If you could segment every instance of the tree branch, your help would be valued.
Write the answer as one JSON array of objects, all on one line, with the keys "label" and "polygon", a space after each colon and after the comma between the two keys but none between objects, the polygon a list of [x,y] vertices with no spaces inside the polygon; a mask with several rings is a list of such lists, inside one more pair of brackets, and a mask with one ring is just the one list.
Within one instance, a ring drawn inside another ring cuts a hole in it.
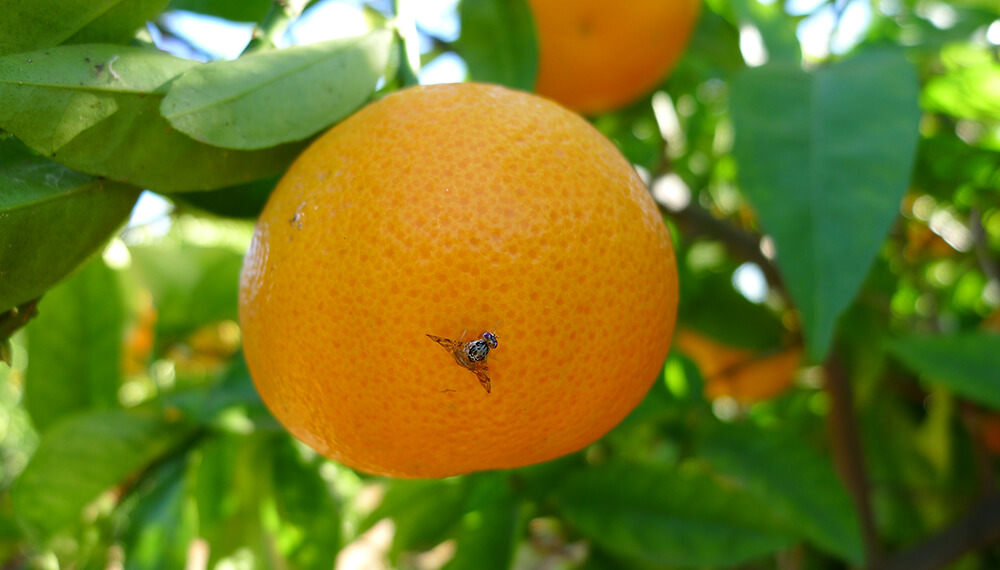
[{"label": "tree branch", "polygon": [[977,259],[981,268],[986,275],[988,279],[998,285],[1000,285],[1000,264],[994,259],[991,256],[987,242],[985,230],[982,224],[982,215],[978,207],[973,206],[971,210],[970,215],[970,231]]},{"label": "tree branch", "polygon": [[838,349],[834,346],[824,365],[826,379],[825,387],[830,397],[832,406],[829,418],[829,425],[836,463],[851,495],[859,517],[865,550],[866,565],[873,568],[879,566],[883,557],[883,550],[878,538],[873,516],[868,481],[853,402],[852,388],[845,372]]},{"label": "tree branch", "polygon": [[964,554],[995,541],[1000,541],[1000,495],[995,494],[984,500],[963,517],[944,530],[923,542],[888,559],[878,570],[931,570],[943,567],[959,558]]},{"label": "tree branch", "polygon": [[780,273],[772,260],[765,256],[760,247],[761,236],[738,228],[716,217],[692,200],[685,209],[675,210],[658,203],[661,212],[672,219],[679,227],[686,237],[705,237],[723,242],[729,252],[740,259],[754,263],[760,267],[770,286],[784,294],[785,288]]}]

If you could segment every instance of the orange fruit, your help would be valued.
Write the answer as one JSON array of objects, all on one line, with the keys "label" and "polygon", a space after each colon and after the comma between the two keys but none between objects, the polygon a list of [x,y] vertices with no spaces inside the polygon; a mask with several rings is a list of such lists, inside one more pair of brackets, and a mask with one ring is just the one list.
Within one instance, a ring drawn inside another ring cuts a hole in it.
[{"label": "orange fruit", "polygon": [[591,114],[615,109],[633,101],[651,90],[667,73],[681,56],[695,24],[700,7],[700,0],[630,0],[626,2],[610,2],[606,0],[529,0],[539,44],[539,66],[536,84],[536,92],[579,112]]},{"label": "orange fruit", "polygon": [[[247,364],[263,401],[295,436],[324,455],[362,471],[404,477],[438,477],[496,468],[510,468],[551,459],[582,448],[611,429],[641,400],[663,366],[676,316],[677,274],[669,234],[644,184],[614,146],[579,116],[540,97],[495,86],[468,83],[409,88],[367,106],[319,138],[295,162],[274,191],[259,220],[241,275],[240,316]],[[495,332],[499,345],[486,356],[493,389],[487,394],[473,373],[427,335],[471,341],[487,331]]]},{"label": "orange fruit", "polygon": [[728,396],[743,404],[750,404],[769,399],[783,392],[793,384],[795,373],[801,364],[802,350],[800,346],[793,346],[772,354],[760,355],[746,349],[728,346],[689,329],[682,329],[677,332],[675,341],[679,349],[695,362],[705,379],[705,396],[710,399]]}]

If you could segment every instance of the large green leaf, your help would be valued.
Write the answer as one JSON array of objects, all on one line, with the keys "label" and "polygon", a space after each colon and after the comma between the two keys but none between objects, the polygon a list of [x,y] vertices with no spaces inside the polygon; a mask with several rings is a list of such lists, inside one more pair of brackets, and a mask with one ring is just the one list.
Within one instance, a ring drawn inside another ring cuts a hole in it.
[{"label": "large green leaf", "polygon": [[751,560],[790,545],[797,538],[768,507],[746,491],[704,471],[679,470],[620,462],[614,462],[590,469],[578,471],[569,476],[556,496],[556,502],[564,518],[587,538],[607,550],[634,562],[656,565],[705,567],[737,564]]},{"label": "large green leaf", "polygon": [[199,141],[222,147],[246,150],[260,149],[306,138],[344,118],[361,106],[373,94],[376,83],[388,64],[392,39],[391,31],[379,30],[361,36],[250,54],[233,61],[219,61],[189,69],[173,82],[161,106],[161,112],[174,127]]},{"label": "large green leaf", "polygon": [[889,350],[907,366],[928,380],[945,386],[957,393],[976,402],[1000,411],[1000,334],[980,332],[951,335],[927,336],[909,336],[892,341],[888,346]]},{"label": "large green leaf", "polygon": [[747,489],[811,541],[825,550],[857,565],[862,565],[864,552],[858,519],[849,496],[839,480],[830,459],[819,454],[798,438],[772,430],[752,429],[747,425],[736,427],[724,427],[707,434],[701,445],[701,452],[718,472],[738,478],[747,484]]},{"label": "large green leaf", "polygon": [[95,258],[79,273],[51,290],[39,304],[39,316],[28,325],[29,364],[26,373],[25,404],[37,429],[44,432],[64,417],[87,409],[117,407],[117,396],[121,375],[121,345],[124,332],[124,309],[116,274],[99,258]]},{"label": "large green leaf", "polygon": [[135,33],[146,21],[154,18],[167,4],[167,0],[13,0],[3,5],[3,16],[0,20],[0,55],[34,50],[66,43],[125,43],[134,37]]},{"label": "large green leaf", "polygon": [[35,155],[14,139],[0,141],[0,241],[5,246],[0,249],[0,312],[38,297],[68,274],[99,247],[126,218],[139,194],[136,188],[82,174]]},{"label": "large green leaf", "polygon": [[736,133],[734,152],[739,165],[739,181],[776,245],[779,265],[799,310],[811,360],[821,360],[827,351],[839,316],[851,302],[898,211],[899,203],[907,186],[915,156],[920,112],[917,101],[918,88],[914,69],[901,53],[877,50],[808,73],[795,65],[771,65],[745,70],[732,83],[732,112]]},{"label": "large green leaf", "polygon": [[527,91],[534,90],[538,63],[538,48],[532,15],[527,0],[462,0],[459,9],[462,34],[456,45],[457,50],[468,65],[470,80],[495,83]]},{"label": "large green leaf", "polygon": [[200,64],[177,58],[155,50],[99,44],[57,47],[38,52],[0,57],[0,127],[14,134],[34,150],[74,169],[160,191],[205,190],[238,184],[282,172],[305,144],[284,145],[259,151],[233,151],[200,143],[174,129],[158,112],[169,82],[181,73]]},{"label": "large green leaf", "polygon": [[18,517],[36,539],[43,540],[60,531],[70,527],[80,520],[82,509],[104,491],[134,475],[165,454],[191,432],[184,426],[171,424],[158,415],[137,410],[107,410],[82,414],[68,418],[44,434],[37,449],[11,490],[11,497]]}]

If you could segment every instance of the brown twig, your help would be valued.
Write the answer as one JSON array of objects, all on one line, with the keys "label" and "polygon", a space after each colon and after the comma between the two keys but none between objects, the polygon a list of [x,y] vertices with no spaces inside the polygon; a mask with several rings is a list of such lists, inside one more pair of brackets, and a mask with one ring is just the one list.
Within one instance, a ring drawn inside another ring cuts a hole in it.
[{"label": "brown twig", "polygon": [[831,438],[837,465],[851,495],[859,517],[865,550],[866,566],[874,568],[880,565],[883,555],[883,551],[877,535],[872,509],[868,481],[853,403],[852,389],[836,346],[831,352],[824,365],[826,379],[825,386],[831,400],[831,411],[829,415]]},{"label": "brown twig", "polygon": [[998,285],[1000,285],[1000,263],[991,256],[987,242],[985,230],[982,224],[982,216],[977,206],[972,206],[969,221],[971,237],[972,238],[977,259],[981,268],[986,275],[988,279]]},{"label": "brown twig", "polygon": [[686,237],[703,237],[721,241],[734,256],[740,259],[754,263],[760,267],[770,286],[781,292],[785,291],[783,280],[774,262],[765,256],[760,246],[762,236],[740,229],[716,217],[693,201],[681,210],[674,210],[659,203],[660,210],[674,221]]},{"label": "brown twig", "polygon": [[12,357],[12,352],[9,339],[14,333],[23,327],[33,318],[38,315],[37,306],[40,298],[19,305],[12,308],[7,311],[0,314],[0,362],[6,363],[9,367],[13,366]]},{"label": "brown twig", "polygon": [[963,517],[944,530],[917,545],[890,558],[877,568],[879,570],[931,570],[941,568],[956,560],[966,553],[996,541],[1000,541],[1000,494],[995,494],[982,501]]},{"label": "brown twig", "polygon": [[975,404],[962,400],[960,404],[961,418],[971,438],[973,455],[976,465],[978,489],[978,496],[984,497],[996,494],[997,490],[995,472],[993,466],[993,459],[984,439],[982,431],[982,422],[984,414]]},{"label": "brown twig", "polygon": [[38,314],[37,307],[40,298],[37,298],[12,308],[7,311],[0,314],[0,338],[6,338],[11,336]]}]

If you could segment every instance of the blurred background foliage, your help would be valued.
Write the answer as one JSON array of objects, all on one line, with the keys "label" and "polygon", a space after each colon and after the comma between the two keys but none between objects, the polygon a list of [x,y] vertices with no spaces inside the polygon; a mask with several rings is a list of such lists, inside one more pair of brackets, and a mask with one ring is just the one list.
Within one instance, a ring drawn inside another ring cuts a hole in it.
[{"label": "blurred background foliage", "polygon": [[[277,178],[223,181],[207,192],[144,194],[128,223],[101,252],[45,293],[38,305],[28,301],[54,284],[52,258],[84,259],[97,242],[67,229],[84,217],[98,239],[122,221],[139,188],[119,188],[34,156],[12,137],[1,143],[0,237],[5,245],[25,243],[23,219],[31,220],[36,263],[17,267],[32,283],[0,289],[0,299],[36,317],[3,348],[10,366],[0,366],[0,560],[3,568],[608,568],[719,567],[801,569],[845,567],[986,569],[1000,567],[998,480],[1000,430],[1000,7],[994,0],[706,1],[686,55],[657,89],[625,109],[590,118],[645,176],[675,237],[682,292],[675,347],[645,401],[609,435],[578,453],[533,467],[437,480],[403,481],[367,476],[321,458],[283,432],[258,399],[242,358],[236,306],[239,267],[257,215]],[[525,3],[519,1],[411,2],[417,25],[400,27],[381,92],[456,74],[530,89],[535,71],[535,42]],[[255,22],[269,21],[276,10],[268,0],[121,1],[121,22],[150,21],[138,37],[184,57],[204,60],[238,56]],[[870,160],[823,176],[842,193],[822,193],[796,148],[769,128],[791,117],[828,147],[863,146]],[[15,194],[30,172],[73,177],[74,193],[55,209]],[[405,3],[329,1],[308,8],[334,11],[338,19],[380,24]],[[897,197],[866,181],[892,175],[891,161],[904,173]],[[27,50],[0,24],[2,54]],[[234,34],[232,52],[216,51],[206,37]],[[192,180],[203,166],[175,176],[172,164],[157,180]],[[126,43],[133,36],[112,26],[97,37]],[[792,93],[800,87],[818,94],[803,111]],[[0,126],[26,139],[0,104]],[[306,26],[294,27],[278,41],[301,41]],[[800,194],[812,200],[808,217],[794,202]],[[8,311],[0,325],[13,330],[19,316]],[[52,2],[26,3],[19,10],[41,11]],[[78,149],[65,162],[83,169]],[[11,58],[0,74],[10,88]],[[807,235],[792,223],[805,216]]]}]

